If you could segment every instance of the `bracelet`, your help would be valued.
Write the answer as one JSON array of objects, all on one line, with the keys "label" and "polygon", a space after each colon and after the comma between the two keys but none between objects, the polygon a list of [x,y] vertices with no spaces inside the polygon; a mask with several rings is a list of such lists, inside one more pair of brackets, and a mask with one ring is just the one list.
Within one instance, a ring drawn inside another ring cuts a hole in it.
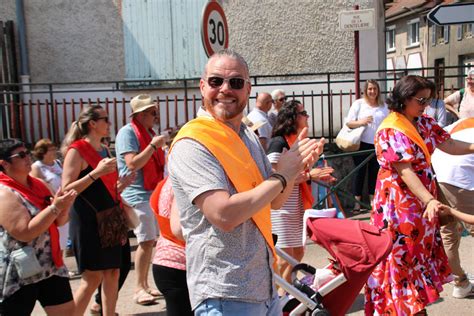
[{"label": "bracelet", "polygon": [[277,173],[273,173],[270,177],[271,179],[272,177],[277,179],[281,182],[282,186],[282,189],[281,194],[284,191],[287,186],[287,182],[286,178],[282,175]]},{"label": "bracelet", "polygon": [[155,152],[157,150],[157,146],[152,143],[149,143],[149,144],[153,149]]},{"label": "bracelet", "polygon": [[88,175],[89,177],[94,183],[97,179],[93,177],[89,172]]},{"label": "bracelet", "polygon": [[431,198],[425,203],[424,204],[424,209],[426,209],[426,208],[431,201],[436,200],[433,196],[432,198]]},{"label": "bracelet", "polygon": [[52,213],[56,216],[60,215],[59,214],[59,210],[56,206],[55,204],[51,204],[50,206],[49,204],[49,207]]}]

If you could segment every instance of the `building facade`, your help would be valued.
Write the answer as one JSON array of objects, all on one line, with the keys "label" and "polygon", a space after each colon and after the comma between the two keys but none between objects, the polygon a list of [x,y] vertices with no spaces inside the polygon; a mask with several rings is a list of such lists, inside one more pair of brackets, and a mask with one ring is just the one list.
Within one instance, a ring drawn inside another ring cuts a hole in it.
[{"label": "building facade", "polygon": [[[461,88],[464,83],[463,75],[467,72],[470,66],[474,67],[474,23],[437,26],[427,19],[428,12],[439,4],[446,5],[464,1],[445,0],[445,1],[400,0],[398,1],[385,1],[386,9],[385,13],[386,23],[385,33],[386,47],[386,66],[389,77],[395,79],[389,84],[391,88],[397,78],[405,74],[417,74],[426,76],[435,81],[439,90],[447,94],[451,93],[451,90]],[[426,71],[418,70],[424,67],[433,68]]]}]

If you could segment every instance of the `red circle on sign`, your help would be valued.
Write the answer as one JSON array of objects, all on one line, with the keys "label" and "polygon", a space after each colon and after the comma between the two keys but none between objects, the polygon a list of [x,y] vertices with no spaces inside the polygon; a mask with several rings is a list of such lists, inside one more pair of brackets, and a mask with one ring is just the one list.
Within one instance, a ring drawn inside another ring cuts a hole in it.
[{"label": "red circle on sign", "polygon": [[224,31],[224,44],[222,48],[228,48],[228,38],[229,38],[227,21],[223,10],[219,3],[213,0],[213,1],[208,2],[203,11],[202,18],[201,32],[203,44],[204,44],[205,51],[208,57],[215,53],[215,52],[210,41],[209,35],[208,28],[209,19],[212,13],[215,12],[219,15],[222,20]]}]

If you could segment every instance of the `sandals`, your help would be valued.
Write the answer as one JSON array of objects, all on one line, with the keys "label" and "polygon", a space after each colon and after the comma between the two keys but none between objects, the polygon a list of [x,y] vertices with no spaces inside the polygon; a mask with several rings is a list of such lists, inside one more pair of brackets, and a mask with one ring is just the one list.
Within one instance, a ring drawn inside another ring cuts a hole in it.
[{"label": "sandals", "polygon": [[99,304],[95,303],[96,304],[93,304],[89,310],[89,314],[92,315],[102,315],[102,313],[101,306]]},{"label": "sandals", "polygon": [[155,297],[147,292],[146,290],[142,289],[133,295],[133,300],[136,304],[143,305],[152,305],[158,303],[155,301]]},{"label": "sandals", "polygon": [[152,296],[156,298],[157,297],[163,297],[163,294],[156,289],[150,287],[145,290],[145,291]]}]

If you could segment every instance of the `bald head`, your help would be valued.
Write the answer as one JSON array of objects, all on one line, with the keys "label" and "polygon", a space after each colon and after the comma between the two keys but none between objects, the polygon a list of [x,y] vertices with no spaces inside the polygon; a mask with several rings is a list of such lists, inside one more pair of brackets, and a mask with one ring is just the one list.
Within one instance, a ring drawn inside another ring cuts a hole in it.
[{"label": "bald head", "polygon": [[266,113],[271,109],[273,102],[272,96],[268,93],[259,93],[256,99],[256,108]]},{"label": "bald head", "polygon": [[223,58],[221,57],[226,57],[234,59],[238,61],[244,68],[246,73],[245,74],[244,78],[247,79],[249,78],[249,70],[248,65],[244,58],[238,53],[234,51],[231,49],[225,49],[220,51],[213,54],[208,60],[204,69],[204,72],[202,76],[202,80],[207,78],[209,64],[216,59]]}]

